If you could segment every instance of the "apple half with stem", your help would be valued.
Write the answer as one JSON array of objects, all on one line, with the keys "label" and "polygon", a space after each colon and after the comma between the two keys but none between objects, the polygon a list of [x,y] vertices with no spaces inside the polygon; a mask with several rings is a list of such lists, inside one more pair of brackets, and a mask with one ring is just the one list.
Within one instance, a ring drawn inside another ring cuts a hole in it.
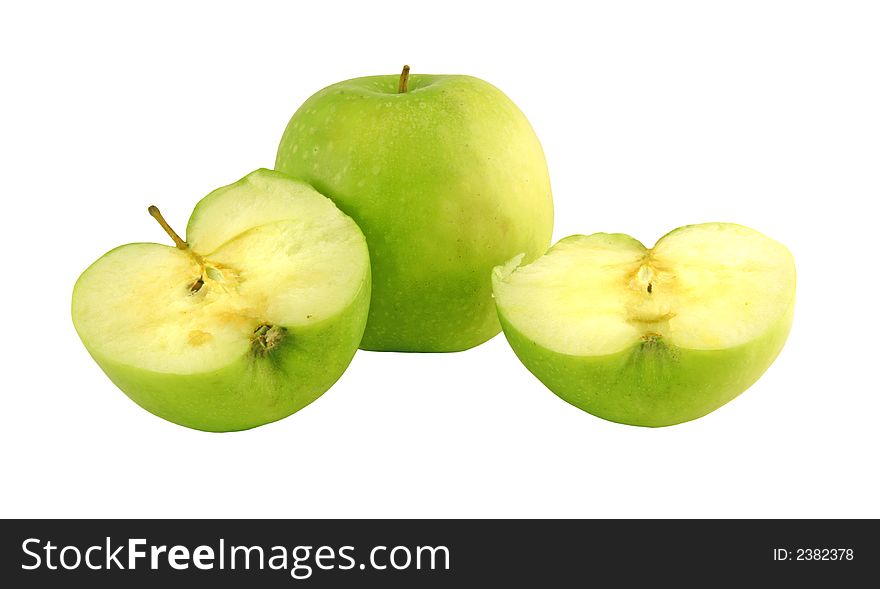
[{"label": "apple half with stem", "polygon": [[499,317],[507,340],[524,365],[555,394],[582,410],[611,421],[642,426],[667,426],[699,418],[727,403],[752,385],[774,361],[784,345],[792,323],[795,298],[795,264],[788,249],[753,229],[734,224],[709,223],[682,227],[665,235],[650,250],[629,235],[600,233],[565,237],[534,263],[519,267],[519,257],[493,271],[493,288]]},{"label": "apple half with stem", "polygon": [[212,192],[197,204],[188,223],[185,242],[171,229],[154,206],[149,210],[175,243],[175,247],[149,243],[134,243],[115,248],[91,265],[80,277],[73,290],[72,313],[74,325],[87,350],[112,381],[135,402],[152,413],[180,425],[207,431],[231,431],[251,428],[286,417],[317,399],[342,375],[357,349],[366,323],[370,291],[370,267],[366,241],[357,225],[329,200],[307,185],[274,171],[258,170],[237,182]]}]

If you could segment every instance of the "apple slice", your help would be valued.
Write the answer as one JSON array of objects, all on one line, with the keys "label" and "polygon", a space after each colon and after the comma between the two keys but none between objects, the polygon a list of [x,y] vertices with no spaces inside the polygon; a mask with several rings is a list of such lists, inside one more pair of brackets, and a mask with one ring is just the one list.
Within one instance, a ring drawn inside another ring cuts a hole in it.
[{"label": "apple slice", "polygon": [[575,235],[561,240],[534,263],[519,268],[519,257],[493,271],[493,288],[499,315],[507,340],[525,366],[559,397],[590,413],[615,422],[646,426],[671,425],[701,417],[730,401],[754,383],[774,361],[784,344],[792,322],[795,296],[795,265],[786,247],[754,230],[734,224],[710,223],[682,227],[661,238],[652,250],[624,234]]},{"label": "apple slice", "polygon": [[233,184],[214,191],[197,204],[187,227],[187,243],[177,236],[154,206],[149,210],[174,240],[176,247],[147,243],[126,244],[105,254],[81,275],[73,291],[72,312],[74,325],[87,350],[114,383],[143,408],[170,421],[200,430],[227,431],[246,429],[283,418],[315,400],[339,378],[349,364],[362,338],[369,306],[370,270],[367,246],[359,227],[330,201],[309,186],[277,172],[259,169]]}]

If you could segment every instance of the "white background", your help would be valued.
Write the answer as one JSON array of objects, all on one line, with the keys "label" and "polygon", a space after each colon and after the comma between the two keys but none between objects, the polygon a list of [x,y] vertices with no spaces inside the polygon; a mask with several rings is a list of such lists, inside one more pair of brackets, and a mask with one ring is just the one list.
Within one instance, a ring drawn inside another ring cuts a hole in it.
[{"label": "white background", "polygon": [[[0,14],[2,211],[3,402],[0,432],[1,516],[392,517],[880,517],[878,471],[880,388],[877,380],[880,284],[876,239],[880,186],[880,17],[871,2],[647,2],[487,4],[446,0],[442,2],[172,3],[7,3]],[[110,383],[80,344],[69,317],[70,290],[80,272],[108,249],[130,241],[167,241],[145,208],[155,202],[181,230],[198,198],[260,166],[272,166],[279,137],[296,106],[325,85],[360,75],[397,73],[404,62],[423,73],[468,73],[495,83],[524,110],[543,142],[552,175],[557,217],[555,237],[599,231],[624,231],[648,243],[682,224],[720,220],[750,225],[789,246],[799,266],[798,305],[790,342],[759,383],[730,404],[698,421],[656,430],[617,425],[589,416],[553,396],[520,364],[501,337],[465,353],[438,356],[359,352],[340,382],[313,405],[283,421],[239,434],[207,434],[172,425],[138,408]]]}]

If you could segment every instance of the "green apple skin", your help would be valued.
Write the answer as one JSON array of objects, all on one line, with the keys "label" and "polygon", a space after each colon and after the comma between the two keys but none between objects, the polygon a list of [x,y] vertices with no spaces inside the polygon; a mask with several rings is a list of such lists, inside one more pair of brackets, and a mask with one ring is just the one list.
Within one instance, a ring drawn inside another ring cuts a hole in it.
[{"label": "green apple skin", "polygon": [[411,75],[406,93],[398,93],[398,75],[355,78],[326,88],[309,98],[291,118],[277,152],[276,168],[315,186],[358,223],[369,244],[373,281],[372,303],[361,348],[388,351],[441,352],[466,350],[489,339],[500,331],[491,291],[491,269],[522,252],[526,263],[543,254],[549,246],[554,219],[549,177],[542,147],[525,116],[502,92],[486,82],[469,76]]},{"label": "green apple skin", "polygon": [[243,356],[220,370],[202,374],[171,374],[150,371],[114,362],[95,353],[85,339],[83,343],[93,358],[113,383],[142,408],[171,422],[201,431],[220,432],[244,430],[282,419],[308,405],[319,397],[339,379],[352,360],[365,325],[369,304],[370,284],[368,275],[354,301],[340,314],[321,323],[295,328],[283,342],[266,357]]},{"label": "green apple skin", "polygon": [[[333,385],[345,371],[357,350],[366,322],[370,299],[371,281],[367,247],[364,240],[362,251],[364,272],[357,291],[347,306],[334,315],[315,323],[293,326],[281,325],[287,332],[283,340],[266,355],[248,353],[233,359],[224,367],[208,373],[178,374],[147,370],[118,362],[101,355],[78,326],[75,308],[79,289],[88,269],[81,276],[73,289],[74,325],[87,351],[113,383],[142,408],[168,421],[201,431],[224,432],[244,430],[282,419],[309,405]],[[200,207],[215,195],[251,185],[263,186],[273,182],[298,182],[272,170],[257,170],[235,183],[215,190],[197,205],[190,219],[190,227],[200,212]],[[128,244],[110,251],[92,265],[97,264],[116,250],[139,245]]]},{"label": "green apple skin", "polygon": [[723,350],[690,350],[666,344],[661,340],[640,342],[619,353],[596,357],[582,357],[563,354],[542,347],[522,334],[506,320],[500,308],[499,315],[506,338],[520,361],[547,387],[565,401],[593,415],[618,423],[651,427],[669,426],[699,418],[726,404],[757,381],[778,356],[786,340],[793,321],[794,299],[787,312],[761,336],[749,343]]}]

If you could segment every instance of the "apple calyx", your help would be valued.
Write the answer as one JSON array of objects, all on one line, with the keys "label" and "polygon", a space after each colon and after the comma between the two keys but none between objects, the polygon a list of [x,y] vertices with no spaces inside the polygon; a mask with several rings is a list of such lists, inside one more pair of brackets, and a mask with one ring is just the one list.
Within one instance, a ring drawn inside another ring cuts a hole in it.
[{"label": "apple calyx", "polygon": [[658,333],[653,332],[649,332],[642,335],[641,338],[644,345],[655,345],[659,344],[662,339],[662,335]]},{"label": "apple calyx", "polygon": [[279,345],[285,336],[285,328],[264,323],[256,328],[251,342],[251,346],[254,353],[259,356],[265,356],[274,348]]},{"label": "apple calyx", "polygon": [[408,90],[408,85],[410,70],[410,65],[404,65],[402,71],[400,75],[398,89],[398,94],[406,93]]}]

